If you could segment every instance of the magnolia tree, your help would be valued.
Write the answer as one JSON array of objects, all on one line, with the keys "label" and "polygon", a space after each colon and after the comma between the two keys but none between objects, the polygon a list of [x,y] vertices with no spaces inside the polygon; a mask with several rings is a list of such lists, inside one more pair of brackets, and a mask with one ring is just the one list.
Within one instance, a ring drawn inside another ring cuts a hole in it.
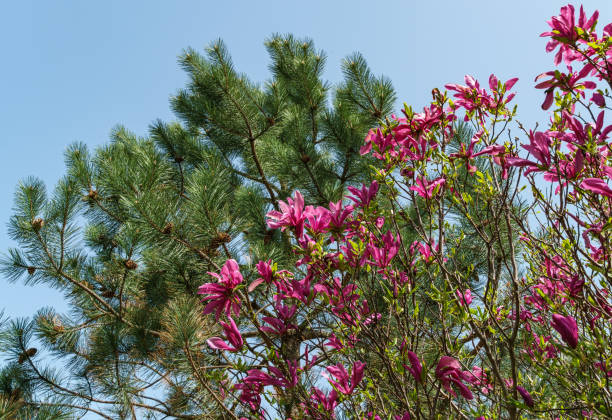
[{"label": "magnolia tree", "polygon": [[[597,11],[590,17],[568,5],[549,21],[547,52],[555,52],[554,64],[567,66],[538,75],[535,88],[546,92],[542,108],[551,112],[546,127],[527,131],[517,120],[511,91],[517,79],[500,81],[492,74],[486,84],[466,75],[465,85],[448,84],[445,91],[433,89],[431,104],[418,114],[406,105],[401,116],[392,116],[366,136],[361,155],[371,155],[375,181],[359,189],[350,187],[347,198],[324,207],[307,205],[299,191],[267,215],[270,229],[281,229],[296,254],[295,270],[279,269],[272,259],[256,263],[257,276],[245,278],[237,261],[229,259],[198,292],[203,295],[204,311],[219,320],[219,335],[208,340],[209,347],[218,351],[219,367],[212,366],[215,398],[225,416],[235,418],[396,419],[452,417],[461,418],[605,418],[612,416],[612,257],[612,187],[612,159],[606,113],[612,79],[612,23],[596,33]],[[476,248],[480,257],[466,260],[464,250]],[[456,133],[473,130],[466,144]]]}]

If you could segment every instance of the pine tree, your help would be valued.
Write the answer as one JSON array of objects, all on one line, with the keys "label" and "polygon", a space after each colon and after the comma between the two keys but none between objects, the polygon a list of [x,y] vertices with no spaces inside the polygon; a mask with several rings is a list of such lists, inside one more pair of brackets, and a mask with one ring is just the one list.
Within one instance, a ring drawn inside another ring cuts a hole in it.
[{"label": "pine tree", "polygon": [[[354,54],[342,61],[343,81],[335,87],[322,79],[326,58],[310,41],[276,34],[265,43],[271,60],[271,80],[258,85],[236,70],[222,41],[213,42],[204,56],[189,48],[178,60],[189,76],[189,84],[170,100],[180,122],[155,121],[144,139],[119,126],[113,130],[110,143],[92,152],[83,144],[73,144],[66,152],[66,174],[49,195],[40,179],[28,178],[18,185],[9,234],[20,246],[9,251],[2,261],[2,270],[9,280],[52,287],[62,291],[70,307],[69,313],[59,314],[52,308],[43,308],[30,320],[11,320],[4,329],[0,344],[10,361],[0,372],[0,415],[55,419],[89,411],[103,418],[235,418],[239,408],[224,405],[215,385],[223,379],[222,372],[207,367],[224,365],[222,358],[206,346],[206,339],[218,333],[214,315],[203,316],[197,288],[229,258],[237,259],[245,276],[253,276],[255,261],[271,258],[288,268],[294,261],[288,236],[265,225],[265,215],[298,188],[311,205],[341,200],[347,186],[369,182],[368,158],[358,155],[367,131],[392,111],[396,96],[389,79],[372,75],[362,55]],[[294,408],[290,401],[280,404],[289,414]],[[294,352],[299,343],[287,343],[284,348]],[[41,355],[55,356],[53,364]]]}]

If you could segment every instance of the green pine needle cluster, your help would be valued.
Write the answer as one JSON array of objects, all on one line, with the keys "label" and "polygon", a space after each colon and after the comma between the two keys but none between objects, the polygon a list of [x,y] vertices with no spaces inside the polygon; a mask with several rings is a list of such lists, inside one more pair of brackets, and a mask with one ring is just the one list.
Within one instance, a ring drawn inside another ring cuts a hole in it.
[{"label": "green pine needle cluster", "polygon": [[325,205],[341,199],[348,186],[369,182],[369,157],[360,157],[359,150],[367,131],[392,111],[396,98],[390,80],[372,75],[362,55],[353,54],[342,62],[344,80],[336,86],[322,79],[326,58],[310,41],[276,34],[266,41],[272,77],[264,83],[257,83],[237,71],[223,42],[215,41],[203,54],[187,49],[178,61],[189,77],[188,85],[170,100],[178,122],[153,121],[147,137],[140,137],[120,126],[114,129],[109,143],[93,151],[78,142],[66,150],[66,174],[51,193],[39,179],[27,178],[18,185],[8,234],[19,244],[3,256],[0,269],[6,278],[36,287],[54,287],[62,292],[71,309],[65,315],[44,307],[30,320],[13,320],[3,325],[0,344],[7,362],[0,371],[0,418],[64,419],[90,412],[102,418],[224,418],[214,386],[223,377],[206,367],[224,364],[219,355],[209,350],[205,340],[219,331],[213,318],[203,316],[197,288],[228,258],[237,259],[247,280],[253,277],[254,264],[261,259],[274,259],[282,267],[289,267],[294,259],[287,235],[267,228],[264,215],[299,188],[308,203]]}]

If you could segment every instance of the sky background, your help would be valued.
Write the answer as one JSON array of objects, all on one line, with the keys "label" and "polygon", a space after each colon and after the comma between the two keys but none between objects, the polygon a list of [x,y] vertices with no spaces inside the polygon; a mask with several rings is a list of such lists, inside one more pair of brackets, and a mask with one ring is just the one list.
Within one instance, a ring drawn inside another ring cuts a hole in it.
[{"label": "sky background", "polygon": [[[420,109],[430,98],[431,89],[449,83],[462,83],[464,74],[471,74],[485,82],[491,72],[503,80],[513,77],[521,78],[515,87],[520,118],[529,128],[537,121],[546,121],[547,115],[539,109],[544,93],[533,89],[535,75],[553,68],[551,55],[544,53],[545,41],[538,35],[548,29],[546,22],[566,1],[460,1],[456,0],[402,1],[238,1],[154,1],[3,1],[0,17],[0,46],[4,57],[0,69],[0,253],[15,245],[6,235],[6,227],[12,211],[14,190],[20,179],[33,175],[45,181],[50,190],[64,171],[63,152],[70,143],[80,140],[93,148],[106,142],[113,126],[120,124],[145,137],[150,123],[157,118],[167,121],[175,120],[167,100],[187,81],[175,58],[187,47],[201,49],[219,37],[226,42],[237,69],[259,83],[269,78],[268,59],[263,43],[272,33],[288,33],[313,39],[317,48],[324,50],[328,55],[326,77],[332,84],[341,81],[340,61],[355,50],[363,53],[375,75],[384,74],[392,80],[399,98],[397,110],[403,101]],[[43,306],[53,306],[61,311],[67,309],[60,294],[43,286],[30,287],[9,283],[0,276],[0,310],[11,316],[29,316]],[[600,9],[600,29],[612,19],[612,0],[584,1],[587,13]]]}]

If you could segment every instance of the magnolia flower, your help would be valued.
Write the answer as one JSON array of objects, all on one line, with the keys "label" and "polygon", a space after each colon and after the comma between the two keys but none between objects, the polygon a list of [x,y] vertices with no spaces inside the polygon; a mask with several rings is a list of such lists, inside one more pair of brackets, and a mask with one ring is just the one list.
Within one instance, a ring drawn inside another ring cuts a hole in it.
[{"label": "magnolia flower", "polygon": [[458,387],[461,394],[465,399],[469,400],[473,399],[473,394],[462,381],[468,379],[469,372],[463,372],[457,359],[447,356],[442,356],[436,368],[435,375],[441,382],[443,386],[451,395],[456,396],[456,394],[449,384],[453,383]]},{"label": "magnolia flower", "polygon": [[572,348],[576,348],[578,343],[578,330],[576,321],[573,317],[569,316],[564,316],[557,314],[553,314],[551,324],[554,329],[559,332],[563,341],[567,344]]},{"label": "magnolia flower", "polygon": [[371,201],[376,195],[378,191],[379,186],[377,181],[373,181],[368,188],[364,183],[360,189],[350,186],[347,188],[354,196],[347,196],[350,200],[354,201],[357,205],[363,208],[367,207]]},{"label": "magnolia flower", "polygon": [[526,391],[526,389],[522,387],[517,385],[516,388],[519,393],[528,407],[533,407],[534,405],[534,401],[532,397],[528,391]]},{"label": "magnolia flower", "polygon": [[247,383],[243,381],[233,386],[234,389],[242,391],[239,397],[239,399],[242,403],[247,405],[254,411],[260,408],[261,402],[261,397],[260,395],[263,390],[263,386],[259,383]]},{"label": "magnolia flower", "polygon": [[417,192],[420,196],[427,199],[432,199],[439,190],[437,187],[445,184],[446,180],[442,176],[430,182],[424,177],[419,177],[416,181],[416,185],[410,187],[410,190]]},{"label": "magnolia flower", "polygon": [[331,390],[327,396],[318,388],[314,387],[313,389],[313,393],[310,398],[321,405],[323,409],[330,413],[331,417],[335,419],[334,410],[338,403],[338,395],[336,390]]},{"label": "magnolia flower", "polygon": [[319,233],[323,232],[327,229],[330,224],[331,220],[331,212],[327,209],[321,206],[315,207],[311,206],[307,206],[304,211],[304,215],[308,223],[309,228],[314,232]]},{"label": "magnolia flower", "polygon": [[591,81],[584,81],[581,83],[577,83],[583,78],[587,76],[594,68],[592,65],[586,65],[577,73],[573,72],[572,66],[568,66],[569,73],[567,74],[556,71],[551,71],[543,73],[537,76],[535,82],[549,75],[551,78],[540,83],[535,86],[536,89],[545,89],[546,97],[541,109],[548,110],[552,104],[554,97],[554,89],[557,88],[566,93],[571,93],[576,92],[583,97],[585,96],[583,89],[592,89],[596,88],[596,84]]},{"label": "magnolia flower", "polygon": [[258,369],[252,369],[247,372],[248,376],[242,382],[249,384],[257,384],[263,386],[272,386],[284,388],[292,388],[296,386],[298,382],[298,364],[294,361],[288,361],[287,372],[289,376],[286,376],[281,369],[273,366],[268,366],[267,369],[270,373],[266,373]]},{"label": "magnolia flower", "polygon": [[344,347],[340,340],[337,338],[335,334],[332,334],[329,338],[323,345],[328,346],[336,350],[340,350]]},{"label": "magnolia flower", "polygon": [[228,316],[229,324],[221,321],[220,323],[229,342],[229,344],[221,338],[217,337],[212,337],[207,340],[208,345],[213,349],[226,350],[232,352],[238,351],[242,348],[243,344],[243,339],[239,331],[237,326],[232,318]]},{"label": "magnolia flower", "polygon": [[422,382],[422,365],[417,356],[417,354],[409,350],[407,352],[407,356],[410,362],[411,368],[404,364],[403,367],[410,372],[417,382]]},{"label": "magnolia flower", "polygon": [[303,197],[299,191],[295,191],[292,199],[287,197],[287,203],[280,201],[279,206],[281,211],[269,211],[266,216],[268,217],[267,225],[272,229],[276,229],[280,227],[283,231],[287,226],[291,226],[295,227],[296,237],[301,238],[303,234],[303,226],[305,217],[303,213],[304,211],[304,201]]},{"label": "magnolia flower", "polygon": [[551,167],[551,158],[550,147],[552,143],[550,132],[535,132],[531,131],[529,135],[530,144],[521,146],[540,162],[535,162],[525,159],[517,157],[507,157],[506,160],[510,166],[525,167],[529,167],[523,174],[527,175],[532,172],[541,170],[540,167],[547,169]]},{"label": "magnolia flower", "polygon": [[459,300],[461,306],[467,305],[468,307],[472,302],[472,298],[470,289],[466,289],[463,293],[459,290],[456,291],[457,296]]},{"label": "magnolia flower", "polygon": [[243,282],[243,278],[239,270],[238,264],[235,260],[231,259],[225,262],[220,274],[209,272],[208,274],[218,279],[218,283],[206,283],[200,286],[197,293],[206,295],[201,302],[209,301],[202,313],[207,314],[214,312],[218,321],[221,312],[225,312],[228,317],[232,311],[237,316],[240,310],[240,299],[234,295],[234,289]]},{"label": "magnolia flower", "polygon": [[250,292],[254,290],[258,285],[264,282],[268,284],[272,282],[274,271],[272,267],[272,260],[270,259],[266,261],[261,260],[256,264],[256,268],[260,277],[258,278],[249,285],[248,290]]},{"label": "magnolia flower", "polygon": [[[331,385],[337,390],[343,394],[350,395],[358,384],[360,383],[363,377],[366,364],[360,361],[356,361],[353,366],[350,382],[348,373],[342,364],[333,365],[326,368],[328,373],[323,373],[323,376],[327,378]],[[335,378],[335,380],[330,377],[330,375]]]},{"label": "magnolia flower", "polygon": [[344,226],[346,218],[353,212],[353,207],[349,205],[349,206],[344,207],[341,200],[335,203],[333,202],[329,202],[330,218],[330,225],[334,228],[341,228]]},{"label": "magnolia flower", "polygon": [[547,22],[553,31],[544,32],[539,36],[544,37],[551,36],[551,40],[546,44],[546,51],[551,52],[555,50],[558,45],[560,48],[555,57],[554,62],[556,66],[563,60],[569,65],[571,61],[582,58],[580,53],[572,49],[572,45],[580,39],[575,27],[579,27],[589,34],[597,21],[599,13],[597,10],[587,21],[582,5],[580,9],[578,24],[575,24],[575,10],[573,5],[568,5],[561,8],[560,15],[554,16]]}]

